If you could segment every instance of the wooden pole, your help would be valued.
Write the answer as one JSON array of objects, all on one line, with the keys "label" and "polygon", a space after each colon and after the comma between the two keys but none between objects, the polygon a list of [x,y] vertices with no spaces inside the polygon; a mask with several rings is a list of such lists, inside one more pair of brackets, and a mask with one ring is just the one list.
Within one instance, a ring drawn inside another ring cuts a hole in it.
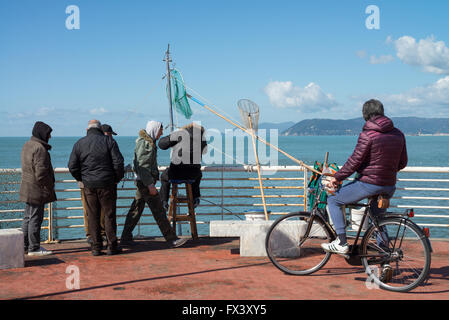
[{"label": "wooden pole", "polygon": [[251,117],[248,113],[248,118],[250,129],[252,140],[253,148],[254,150],[257,167],[258,177],[260,188],[263,206],[264,210],[265,218],[268,222],[268,214],[266,206],[265,197],[263,189],[263,186],[261,177],[260,166],[255,140],[255,135],[252,123],[252,121]]}]

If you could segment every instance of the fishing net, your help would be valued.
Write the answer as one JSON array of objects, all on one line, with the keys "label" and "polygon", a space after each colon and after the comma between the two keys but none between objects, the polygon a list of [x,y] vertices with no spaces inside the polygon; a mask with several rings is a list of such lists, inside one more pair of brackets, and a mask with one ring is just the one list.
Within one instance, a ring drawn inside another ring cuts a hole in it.
[{"label": "fishing net", "polygon": [[172,104],[177,112],[185,116],[186,119],[190,119],[193,114],[187,99],[186,95],[186,91],[184,85],[184,81],[181,74],[178,70],[174,69],[170,72],[172,83]]},{"label": "fishing net", "polygon": [[[254,131],[257,131],[259,118],[259,108],[257,104],[250,100],[246,99],[242,99],[238,101],[238,105],[243,123],[246,128],[249,129],[252,127]],[[250,122],[251,120],[251,126],[250,124],[249,120]]]}]

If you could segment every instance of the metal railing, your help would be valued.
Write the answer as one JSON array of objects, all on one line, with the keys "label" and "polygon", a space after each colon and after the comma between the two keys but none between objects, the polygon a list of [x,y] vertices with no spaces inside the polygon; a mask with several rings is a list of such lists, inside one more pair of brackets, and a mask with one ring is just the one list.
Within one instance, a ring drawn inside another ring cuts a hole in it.
[{"label": "metal railing", "polygon": [[[244,166],[222,167],[211,166],[202,167],[203,177],[201,184],[201,204],[196,210],[199,234],[208,234],[208,224],[211,219],[243,219],[244,214],[251,210],[263,208],[257,175],[256,166]],[[437,230],[438,237],[449,238],[449,167],[407,167],[399,173],[396,193],[391,201],[390,211],[400,211],[406,208],[415,208],[415,217],[419,225],[431,227],[431,236]],[[64,239],[84,238],[84,218],[79,187],[66,168],[55,168],[57,201],[47,205],[42,229],[48,242]],[[281,215],[289,212],[307,210],[307,185],[310,174],[305,167],[297,166],[280,166],[274,167],[262,166],[263,184],[267,208],[271,211],[271,216]],[[0,228],[20,227],[25,204],[19,202],[20,169],[0,169]],[[118,228],[122,227],[127,213],[135,194],[134,179],[129,174],[118,184],[117,215]],[[147,206],[136,229],[138,235],[152,236],[161,234]],[[161,173],[166,167],[160,167]],[[190,232],[186,225],[185,231]]]}]

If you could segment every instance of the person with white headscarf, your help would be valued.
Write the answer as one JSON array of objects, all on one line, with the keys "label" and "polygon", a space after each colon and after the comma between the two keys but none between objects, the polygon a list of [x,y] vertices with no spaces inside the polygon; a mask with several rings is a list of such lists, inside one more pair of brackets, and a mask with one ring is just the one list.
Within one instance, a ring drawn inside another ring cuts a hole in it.
[{"label": "person with white headscarf", "polygon": [[160,196],[155,186],[156,183],[159,179],[159,173],[157,159],[157,149],[156,142],[163,133],[163,127],[161,122],[155,121],[148,121],[145,129],[140,129],[138,139],[137,137],[134,155],[134,171],[137,177],[135,183],[137,187],[136,195],[127,215],[124,228],[121,237],[121,245],[131,245],[135,244],[132,233],[140,218],[144,209],[146,203],[147,203],[162,234],[167,242],[173,247],[179,247],[186,243],[187,239],[182,239],[177,237],[169,222],[162,204]]}]

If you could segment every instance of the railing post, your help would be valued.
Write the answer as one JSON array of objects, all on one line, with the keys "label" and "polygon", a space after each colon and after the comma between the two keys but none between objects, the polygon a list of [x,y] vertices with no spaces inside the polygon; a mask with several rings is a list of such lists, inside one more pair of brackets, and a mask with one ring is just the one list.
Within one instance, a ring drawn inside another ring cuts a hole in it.
[{"label": "railing post", "polygon": [[304,193],[303,191],[304,197],[304,211],[307,211],[307,196],[308,178],[308,169],[305,167],[303,167],[304,175]]},{"label": "railing post", "polygon": [[221,175],[221,204],[222,220],[224,220],[224,166],[222,166]]},{"label": "railing post", "polygon": [[47,242],[51,244],[54,240],[53,233],[53,203],[49,202],[51,203],[48,203],[48,238]]}]

